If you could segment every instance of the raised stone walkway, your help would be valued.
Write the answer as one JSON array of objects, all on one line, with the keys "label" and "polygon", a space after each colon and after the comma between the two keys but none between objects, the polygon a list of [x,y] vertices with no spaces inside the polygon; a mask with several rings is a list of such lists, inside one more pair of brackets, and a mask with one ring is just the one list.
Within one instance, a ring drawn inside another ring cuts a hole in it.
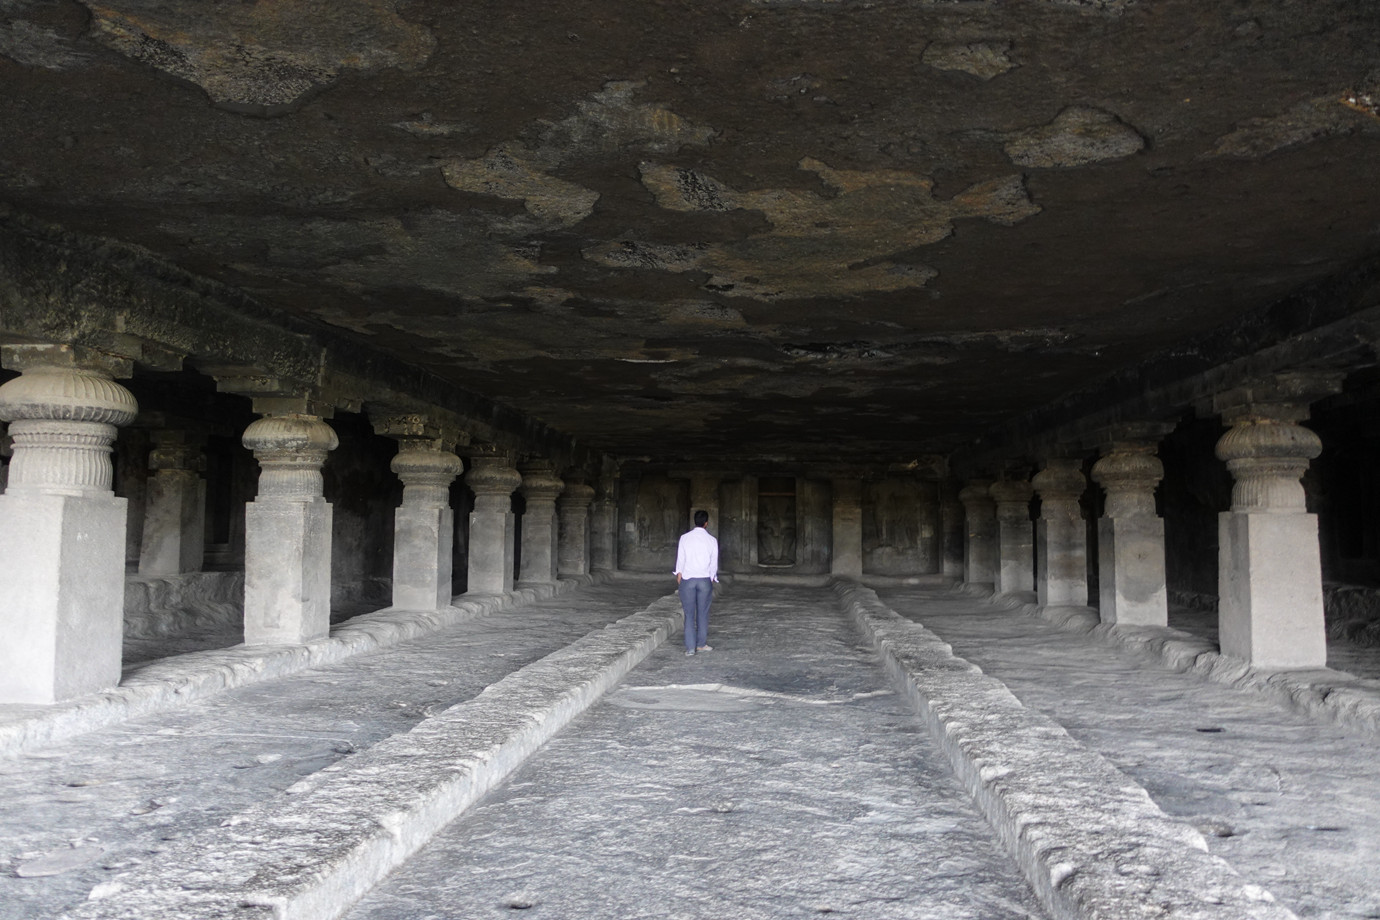
[{"label": "raised stone walkway", "polygon": [[1290,710],[1271,698],[1169,670],[1159,658],[952,590],[860,587],[733,585],[717,600],[709,653],[686,659],[672,634],[680,614],[663,581],[619,580],[458,624],[388,651],[225,692],[0,762],[0,919],[183,920],[218,917],[335,918],[357,896],[356,920],[491,916],[769,918],[824,914],[908,918],[1354,918],[1380,916],[1372,879],[1380,845],[1380,781],[1374,769],[1375,739]]}]

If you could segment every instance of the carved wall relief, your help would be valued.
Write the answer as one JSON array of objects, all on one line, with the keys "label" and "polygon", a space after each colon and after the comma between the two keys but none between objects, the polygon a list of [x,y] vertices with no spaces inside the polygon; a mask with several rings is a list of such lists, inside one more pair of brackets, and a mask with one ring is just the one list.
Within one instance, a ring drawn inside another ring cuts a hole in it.
[{"label": "carved wall relief", "polygon": [[863,567],[865,572],[879,574],[927,574],[939,571],[939,549],[938,532],[939,510],[935,484],[902,477],[889,477],[863,483]]},{"label": "carved wall relief", "polygon": [[640,479],[627,481],[620,494],[619,509],[619,533],[620,567],[632,571],[664,571],[669,574],[674,568],[679,537],[688,529],[689,507],[689,481],[668,479],[664,474],[645,474]]},{"label": "carved wall relief", "polygon": [[758,564],[763,566],[787,567],[795,565],[797,528],[796,513],[796,483],[794,477],[762,477],[758,483]]}]

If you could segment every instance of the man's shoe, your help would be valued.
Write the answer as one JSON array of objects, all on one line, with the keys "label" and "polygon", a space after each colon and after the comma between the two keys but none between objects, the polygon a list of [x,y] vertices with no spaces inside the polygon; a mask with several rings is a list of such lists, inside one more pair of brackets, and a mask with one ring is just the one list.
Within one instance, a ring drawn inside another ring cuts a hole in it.
[{"label": "man's shoe", "polygon": [[697,651],[712,651],[712,646],[707,645],[697,646]]},{"label": "man's shoe", "polygon": [[693,650],[688,650],[684,653],[688,657],[693,656],[695,655],[695,651]]}]

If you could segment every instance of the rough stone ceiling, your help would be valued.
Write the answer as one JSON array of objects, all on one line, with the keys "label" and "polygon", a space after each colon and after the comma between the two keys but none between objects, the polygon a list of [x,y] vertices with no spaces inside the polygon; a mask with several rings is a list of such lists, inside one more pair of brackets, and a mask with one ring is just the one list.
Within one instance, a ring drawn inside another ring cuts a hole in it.
[{"label": "rough stone ceiling", "polygon": [[134,244],[277,308],[329,323],[607,450],[629,455],[907,456],[956,446],[991,425],[1161,351],[1191,351],[1193,339],[1380,251],[1380,5],[1349,0],[1028,0],[1024,2],[781,0],[518,3],[423,0],[0,0],[0,201],[41,220]]}]

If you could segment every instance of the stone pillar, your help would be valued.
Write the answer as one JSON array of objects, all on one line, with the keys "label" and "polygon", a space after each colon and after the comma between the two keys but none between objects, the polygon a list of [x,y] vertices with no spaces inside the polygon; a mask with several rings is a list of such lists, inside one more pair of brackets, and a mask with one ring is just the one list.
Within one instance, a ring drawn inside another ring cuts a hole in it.
[{"label": "stone pillar", "polygon": [[470,516],[468,559],[467,594],[496,594],[509,592],[513,589],[514,547],[514,519],[511,495],[522,482],[522,478],[505,452],[478,453],[471,457],[471,466],[464,476],[465,483],[475,495],[475,504]]},{"label": "stone pillar", "polygon": [[1034,591],[1034,532],[1029,505],[1034,491],[1029,482],[1022,480],[1002,480],[993,484],[989,491],[995,503],[997,523],[997,542],[995,576],[995,590],[999,595]]},{"label": "stone pillar", "polygon": [[862,560],[862,481],[855,478],[833,478],[832,483],[832,544],[831,575],[847,577],[860,577],[863,571]]},{"label": "stone pillar", "polygon": [[590,566],[593,571],[612,571],[616,569],[617,513],[615,491],[617,479],[611,477],[599,478],[595,499],[590,509]]},{"label": "stone pillar", "polygon": [[942,479],[939,485],[939,493],[941,524],[941,572],[944,577],[959,580],[964,579],[964,563],[966,539],[965,514],[963,505],[958,498],[959,489],[957,483],[950,479]]},{"label": "stone pillar", "polygon": [[395,513],[392,600],[394,608],[430,610],[447,607],[451,603],[452,555],[454,536],[454,514],[450,504],[450,485],[462,469],[461,460],[440,440],[425,438],[404,438],[399,440],[399,450],[389,466],[404,484],[402,503]]},{"label": "stone pillar", "polygon": [[1308,403],[1340,388],[1340,378],[1329,376],[1282,375],[1259,386],[1220,397],[1213,402],[1230,428],[1217,443],[1216,453],[1235,478],[1231,510],[1219,514],[1219,636],[1222,653],[1268,668],[1324,668],[1326,655],[1317,518],[1307,512],[1301,477],[1323,448],[1316,434],[1298,424],[1307,417]]},{"label": "stone pillar", "polygon": [[1086,606],[1088,601],[1087,568],[1087,532],[1078,501],[1087,485],[1079,459],[1054,458],[1046,461],[1042,470],[1033,477],[1032,484],[1041,499],[1040,517],[1036,525],[1036,589],[1038,603],[1044,606]]},{"label": "stone pillar", "polygon": [[525,510],[522,516],[520,574],[520,581],[525,583],[546,584],[554,583],[558,577],[559,531],[556,508],[556,499],[566,485],[556,473],[553,464],[547,461],[532,461],[520,465],[521,482],[520,489],[525,500]]},{"label": "stone pillar", "polygon": [[970,480],[957,496],[965,509],[964,582],[971,585],[994,585],[996,577],[996,528],[995,505],[990,494],[991,481],[984,479]]},{"label": "stone pillar", "polygon": [[[0,418],[10,422],[13,453],[6,492],[0,496],[0,703],[51,703],[116,686],[121,678],[126,501],[113,495],[111,449],[118,427],[134,420],[138,406],[129,391],[115,383],[110,372],[68,348],[42,347],[5,349],[5,363],[24,372],[0,387]],[[127,361],[115,373],[133,373]]]},{"label": "stone pillar", "polygon": [[200,473],[205,467],[201,437],[184,428],[153,429],[151,436],[153,444],[148,464],[153,473],[148,483],[138,570],[141,576],[174,575],[201,571],[205,549],[206,484]]},{"label": "stone pillar", "polygon": [[257,498],[246,505],[246,538],[244,627],[246,645],[299,644],[328,635],[330,622],[332,510],[324,498],[321,469],[328,452],[338,446],[337,434],[318,415],[291,413],[261,418],[247,426],[241,442],[253,452],[261,467]]},{"label": "stone pillar", "polygon": [[687,524],[687,530],[693,526],[693,515],[696,510],[704,510],[709,514],[708,530],[716,536],[720,533],[719,524],[720,515],[719,490],[722,475],[696,472],[689,475],[690,488],[689,492],[690,508],[690,519]]},{"label": "stone pillar", "polygon": [[1092,477],[1106,492],[1105,512],[1098,523],[1099,610],[1102,623],[1141,626],[1167,626],[1167,600],[1163,520],[1155,512],[1154,490],[1165,474],[1162,465],[1155,455],[1156,445],[1151,441],[1123,441],[1110,443],[1092,469]]},{"label": "stone pillar", "polygon": [[589,545],[589,509],[595,493],[594,489],[585,482],[583,473],[575,473],[567,476],[564,489],[557,500],[558,512],[558,572],[561,577],[572,577],[589,574],[590,568]]}]

